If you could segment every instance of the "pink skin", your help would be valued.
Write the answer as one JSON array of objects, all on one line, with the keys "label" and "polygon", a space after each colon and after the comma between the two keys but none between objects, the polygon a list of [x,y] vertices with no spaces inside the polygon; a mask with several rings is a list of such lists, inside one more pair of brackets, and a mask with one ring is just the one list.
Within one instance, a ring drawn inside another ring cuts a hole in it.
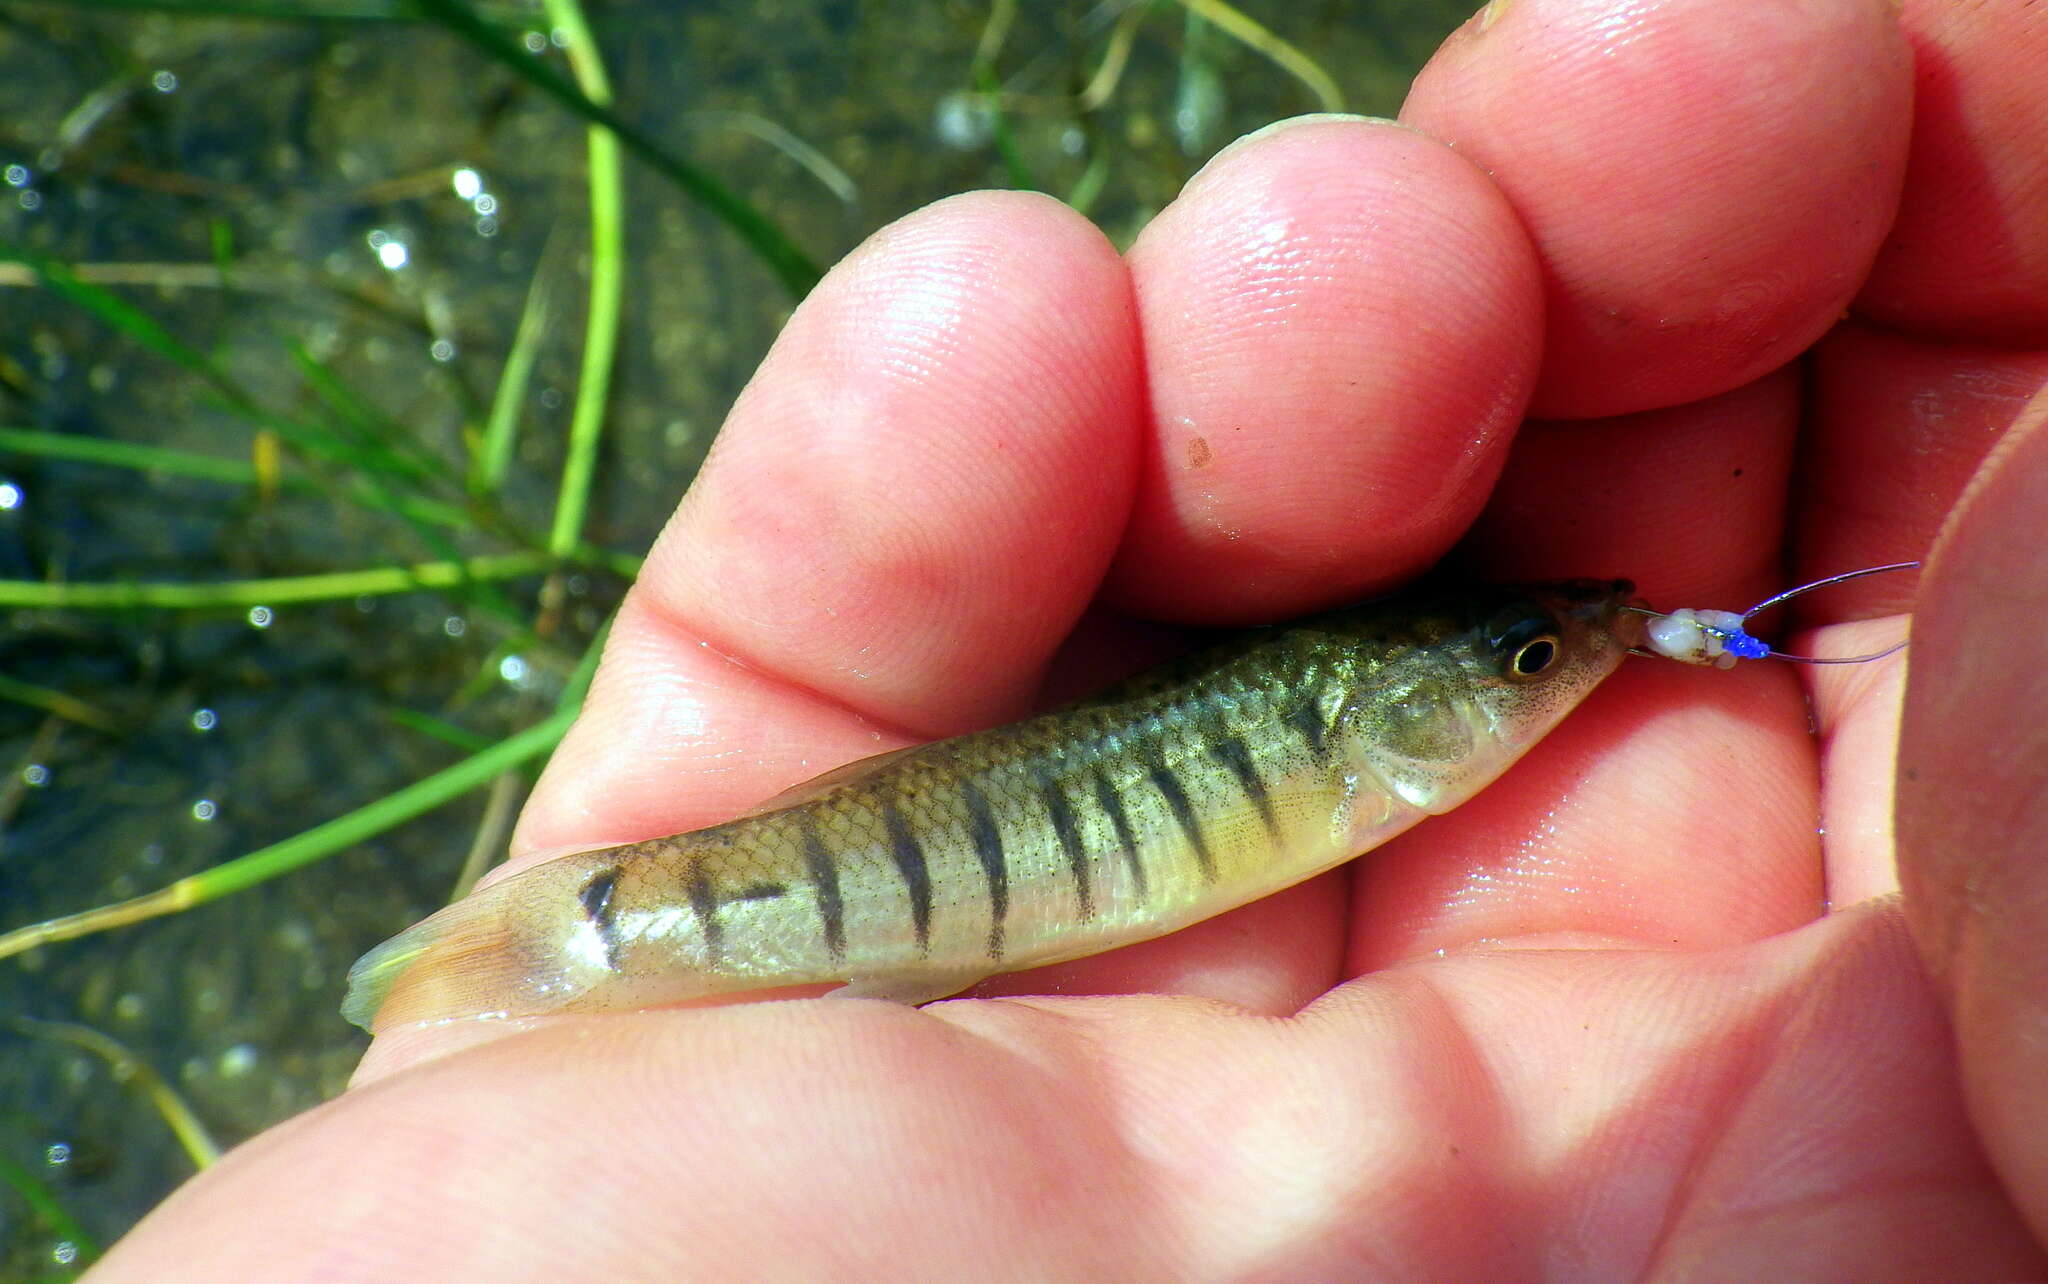
[{"label": "pink skin", "polygon": [[[1090,599],[1186,621],[1275,615],[1412,573],[1473,528],[1455,556],[1494,574],[1634,574],[1660,604],[1740,607],[1786,579],[1932,550],[1906,694],[1896,865],[1888,799],[1904,665],[1716,672],[1636,660],[1482,799],[1339,872],[1165,940],[1009,979],[919,1012],[866,1001],[803,1001],[459,1027],[378,1039],[350,1093],[252,1141],[174,1196],[113,1252],[100,1278],[920,1277],[1139,1278],[2035,1278],[2048,1271],[2048,1046],[2025,1035],[2048,1021],[2048,696],[2038,637],[2048,610],[2048,429],[2007,435],[1956,508],[1968,464],[1897,485],[1901,442],[1956,460],[1999,424],[1921,414],[1982,356],[1928,340],[1905,303],[1884,343],[1834,336],[1806,401],[1777,364],[1833,326],[1889,226],[1913,118],[1904,40],[1874,1],[1513,0],[1459,35],[1417,88],[1416,124],[1462,116],[1455,153],[1388,124],[1315,120],[1246,142],[1215,161],[1122,262],[1080,218],[1039,197],[985,194],[947,200],[880,234],[822,284],[769,356],[622,613],[591,703],[529,803],[514,857],[703,825],[844,759],[1021,713],[1041,688],[1114,667],[1121,635],[1165,645]],[[1790,644],[1841,655],[1896,636],[1909,576],[1854,585],[1813,604]],[[1703,243],[1770,289],[1708,298],[1688,256]],[[1558,314],[1594,297],[1689,327],[1590,329]],[[1907,207],[1968,242],[1995,230],[1952,210],[1906,172]],[[2048,226],[2048,194],[2015,179],[1991,213],[2009,225]],[[1626,417],[1508,428],[1540,386],[1550,415],[1597,405]],[[2010,404],[2048,419],[2047,370],[2018,363]],[[1970,62],[1972,95],[2016,94],[2017,61]],[[2016,2],[1976,7],[2035,40],[2044,19]],[[1972,298],[1949,290],[1927,330],[1950,335]],[[1564,36],[1598,28],[1632,33],[1597,50]],[[1984,325],[2012,316],[2006,294],[1986,288]],[[1630,180],[1619,196],[1560,156]],[[1389,472],[1415,489],[1411,505],[1373,485]],[[1484,156],[1503,198],[1457,155]],[[1854,92],[1815,99],[1847,67]],[[1834,192],[1818,215],[1804,173]],[[2035,163],[1992,147],[1986,165]]]},{"label": "pink skin", "polygon": [[1797,0],[1731,5],[1715,0],[1673,0],[1628,4],[1604,0],[1509,0],[1466,24],[1419,75],[1401,118],[1451,143],[1490,172],[1525,221],[1543,259],[1548,336],[1534,410],[1546,416],[1608,415],[1671,405],[1728,390],[1781,366],[1819,337],[1854,296],[1892,219],[1909,137],[1894,125],[1910,108],[1912,66],[1907,42],[1886,3]]},{"label": "pink skin", "polygon": [[1911,141],[1912,172],[1928,180],[1907,189],[1876,263],[1857,298],[1858,311],[1884,323],[1921,332],[2039,345],[2048,344],[2048,223],[2035,216],[2048,198],[2048,78],[2039,73],[2048,62],[2048,25],[2026,12],[2033,0],[1903,0],[1901,22],[1915,53],[1916,124]]}]

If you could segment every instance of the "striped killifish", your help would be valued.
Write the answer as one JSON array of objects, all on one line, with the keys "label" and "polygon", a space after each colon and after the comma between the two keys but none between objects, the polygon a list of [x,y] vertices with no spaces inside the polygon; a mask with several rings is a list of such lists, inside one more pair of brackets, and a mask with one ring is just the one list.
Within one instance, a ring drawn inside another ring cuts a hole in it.
[{"label": "striped killifish", "polygon": [[367,1028],[466,1016],[631,1009],[718,995],[844,982],[835,993],[922,1002],[952,994],[988,975],[1087,955],[1167,933],[1310,878],[1473,796],[1561,720],[1642,637],[1628,581],[1576,581],[1518,588],[1429,588],[1238,636],[1077,704],[1017,723],[902,750],[839,769],[740,818],[702,830],[560,857],[486,887],[375,948],[353,967],[343,1014]]}]

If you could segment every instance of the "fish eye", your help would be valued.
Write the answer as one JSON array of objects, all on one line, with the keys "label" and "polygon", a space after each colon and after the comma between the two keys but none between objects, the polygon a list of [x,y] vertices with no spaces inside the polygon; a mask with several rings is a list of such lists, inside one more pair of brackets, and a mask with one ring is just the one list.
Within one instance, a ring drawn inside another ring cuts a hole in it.
[{"label": "fish eye", "polygon": [[1554,671],[1564,656],[1558,624],[1546,613],[1528,612],[1513,620],[1501,620],[1490,632],[1490,640],[1501,667],[1501,676],[1509,682],[1522,683],[1535,681]]},{"label": "fish eye", "polygon": [[1510,677],[1525,679],[1538,677],[1555,666],[1560,654],[1558,639],[1547,634],[1524,643],[1515,651],[1508,665]]}]

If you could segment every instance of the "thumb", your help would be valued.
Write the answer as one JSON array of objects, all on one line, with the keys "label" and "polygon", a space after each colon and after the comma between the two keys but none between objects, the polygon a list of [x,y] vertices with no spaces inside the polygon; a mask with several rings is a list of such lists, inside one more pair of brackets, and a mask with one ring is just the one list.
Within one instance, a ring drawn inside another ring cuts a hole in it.
[{"label": "thumb", "polygon": [[2048,390],[2036,396],[1972,480],[1931,553],[1915,612],[1900,738],[1896,802],[1899,867],[1912,929],[1930,968],[1946,990],[1969,1109],[1988,1154],[2036,1236],[2048,1241],[2048,1095],[2039,1090],[2048,1077],[2048,844],[2048,672],[2041,631],[2048,618],[2048,559],[2041,551],[2048,524]]}]

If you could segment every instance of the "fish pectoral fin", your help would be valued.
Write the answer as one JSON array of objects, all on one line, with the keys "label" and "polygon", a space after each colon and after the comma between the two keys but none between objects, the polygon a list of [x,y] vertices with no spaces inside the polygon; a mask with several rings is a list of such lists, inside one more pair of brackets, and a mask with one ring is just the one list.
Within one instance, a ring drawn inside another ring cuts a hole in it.
[{"label": "fish pectoral fin", "polygon": [[844,986],[827,993],[825,997],[878,999],[913,1006],[919,1006],[952,996],[985,978],[986,970],[912,973],[850,978]]}]

